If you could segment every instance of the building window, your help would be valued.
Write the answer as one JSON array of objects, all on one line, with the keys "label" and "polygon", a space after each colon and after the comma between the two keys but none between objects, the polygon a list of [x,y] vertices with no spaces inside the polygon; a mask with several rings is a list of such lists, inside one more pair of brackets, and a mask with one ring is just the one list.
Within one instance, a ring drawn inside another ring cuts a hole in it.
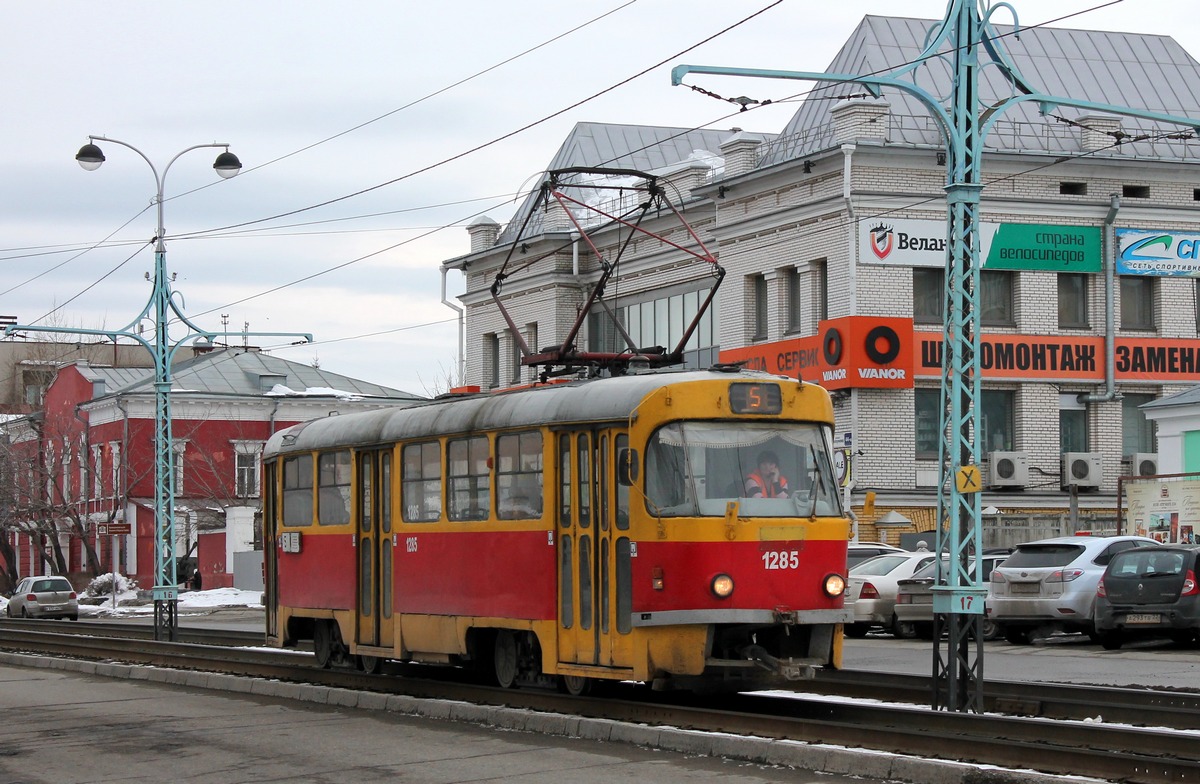
[{"label": "building window", "polygon": [[920,459],[938,459],[941,432],[940,428],[941,390],[937,388],[915,388],[914,393],[915,440],[915,458]]},{"label": "building window", "polygon": [[1146,276],[1120,276],[1120,296],[1121,328],[1128,330],[1151,330],[1155,329],[1154,316],[1153,278]]},{"label": "building window", "polygon": [[187,444],[186,441],[177,441],[172,444],[170,469],[171,473],[171,485],[176,496],[184,495],[185,461],[184,457]]},{"label": "building window", "polygon": [[811,279],[813,304],[813,313],[817,322],[828,320],[828,267],[825,258],[809,262]]},{"label": "building window", "polygon": [[751,313],[753,319],[752,340],[765,340],[768,335],[768,289],[766,277],[762,275],[755,275],[750,278]]},{"label": "building window", "polygon": [[99,444],[92,446],[92,499],[99,499],[103,497],[102,476],[102,448]]},{"label": "building window", "polygon": [[121,491],[121,470],[122,466],[121,453],[121,444],[118,442],[110,442],[109,449],[111,457],[110,474],[111,482],[110,495],[115,498],[120,497]]},{"label": "building window", "polygon": [[520,346],[520,340],[519,335],[515,332],[510,331],[509,335],[510,353],[510,383],[515,384],[520,383],[522,379],[522,372],[523,368],[522,361],[523,355]]},{"label": "building window", "polygon": [[1087,195],[1087,182],[1060,182],[1060,194],[1065,195],[1076,195],[1080,196]]},{"label": "building window", "polygon": [[980,324],[988,326],[1015,326],[1013,302],[1013,275],[1008,272],[983,270],[980,275],[980,284],[981,290],[979,294]]},{"label": "building window", "polygon": [[450,519],[456,521],[483,520],[487,518],[490,510],[490,477],[488,440],[486,435],[448,441],[448,514]]},{"label": "building window", "polygon": [[240,498],[256,497],[260,494],[259,473],[259,465],[263,443],[255,441],[232,441],[235,454],[235,495]]},{"label": "building window", "polygon": [[1139,452],[1154,453],[1156,450],[1154,422],[1146,417],[1140,406],[1153,401],[1156,397],[1151,394],[1124,394],[1122,398],[1122,440],[1123,454],[1127,455]]},{"label": "building window", "polygon": [[915,322],[943,324],[943,317],[945,300],[944,281],[944,271],[936,268],[926,268],[918,267],[913,269],[913,317]]},{"label": "building window", "polygon": [[55,376],[55,370],[22,369],[21,377],[25,403],[39,407],[43,402],[45,393]]},{"label": "building window", "polygon": [[437,442],[411,444],[404,447],[402,455],[402,498],[403,520],[407,522],[432,522],[440,519],[442,487],[441,449]]},{"label": "building window", "polygon": [[483,374],[485,385],[489,388],[497,388],[500,384],[500,343],[498,335],[491,333],[483,335],[484,352],[483,357]]},{"label": "building window", "polygon": [[1077,393],[1065,393],[1059,395],[1060,452],[1086,452],[1088,446],[1087,421],[1087,409],[1086,404],[1079,402]]},{"label": "building window", "polygon": [[1088,290],[1088,275],[1076,273],[1059,273],[1058,278],[1058,325],[1060,329],[1085,328],[1089,327],[1088,318],[1087,298]]},{"label": "building window", "polygon": [[[1013,301],[1013,278],[1011,273],[1004,271],[985,271],[980,272],[979,313],[979,324],[989,326],[1015,326]],[[937,268],[913,268],[913,316],[916,323],[943,323],[947,295],[944,270]]]},{"label": "building window", "polygon": [[983,390],[980,395],[981,413],[980,427],[983,435],[983,451],[1005,451],[1014,449],[1015,392],[1007,390]]},{"label": "building window", "polygon": [[787,302],[787,333],[794,333],[802,332],[804,327],[804,312],[803,301],[802,276],[799,270],[795,268],[786,270]]}]

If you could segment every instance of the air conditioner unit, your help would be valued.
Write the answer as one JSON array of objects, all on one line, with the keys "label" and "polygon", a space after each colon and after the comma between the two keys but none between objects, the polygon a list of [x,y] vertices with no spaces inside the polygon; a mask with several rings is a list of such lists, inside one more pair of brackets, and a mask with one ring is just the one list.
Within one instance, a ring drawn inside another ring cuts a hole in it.
[{"label": "air conditioner unit", "polygon": [[1141,477],[1154,476],[1158,475],[1158,455],[1155,453],[1134,453],[1125,457],[1130,467],[1130,474],[1134,476]]},{"label": "air conditioner unit", "polygon": [[993,451],[988,454],[988,463],[986,475],[986,483],[989,488],[1025,488],[1029,482],[1029,472],[1027,455],[1023,452],[1003,451]]},{"label": "air conditioner unit", "polygon": [[1061,485],[1064,489],[1072,486],[1082,488],[1098,488],[1102,482],[1102,459],[1099,453],[1066,452],[1062,454],[1061,479]]}]

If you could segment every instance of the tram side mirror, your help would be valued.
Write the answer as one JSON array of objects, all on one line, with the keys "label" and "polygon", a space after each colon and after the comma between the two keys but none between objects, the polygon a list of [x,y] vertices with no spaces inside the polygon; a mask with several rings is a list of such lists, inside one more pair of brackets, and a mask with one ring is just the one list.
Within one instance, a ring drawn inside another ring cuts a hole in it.
[{"label": "tram side mirror", "polygon": [[623,486],[632,486],[637,481],[639,470],[639,465],[638,454],[635,449],[627,448],[620,448],[617,454],[617,468],[618,482]]}]

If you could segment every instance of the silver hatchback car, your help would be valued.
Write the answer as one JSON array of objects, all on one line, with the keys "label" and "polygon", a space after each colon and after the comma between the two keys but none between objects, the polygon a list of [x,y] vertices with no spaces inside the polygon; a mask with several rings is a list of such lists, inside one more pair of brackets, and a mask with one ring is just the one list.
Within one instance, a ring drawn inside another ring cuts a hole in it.
[{"label": "silver hatchback car", "polygon": [[1162,546],[1153,539],[1137,536],[1068,536],[1021,544],[992,574],[989,598],[989,616],[999,624],[1005,638],[1012,644],[1029,644],[1034,636],[1045,636],[1056,631],[1078,631],[1096,637],[1094,610],[1097,585],[1108,564],[1117,553],[1134,548]]},{"label": "silver hatchback car", "polygon": [[78,621],[79,611],[77,594],[67,579],[61,576],[42,576],[40,577],[27,577],[20,581],[8,603],[6,612],[9,617],[36,618],[64,618]]}]

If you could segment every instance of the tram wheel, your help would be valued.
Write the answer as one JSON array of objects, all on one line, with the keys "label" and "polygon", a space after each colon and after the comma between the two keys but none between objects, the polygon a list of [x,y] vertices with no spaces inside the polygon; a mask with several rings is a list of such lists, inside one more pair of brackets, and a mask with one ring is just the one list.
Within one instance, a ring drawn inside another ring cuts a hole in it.
[{"label": "tram wheel", "polygon": [[330,622],[319,621],[314,624],[314,639],[313,644],[316,661],[319,667],[326,669],[331,667],[333,656],[334,641]]},{"label": "tram wheel", "polygon": [[382,670],[383,658],[378,656],[368,655],[358,655],[355,662],[357,669],[368,674],[377,674]]},{"label": "tram wheel", "polygon": [[594,683],[593,679],[585,676],[567,675],[562,675],[559,679],[559,686],[560,690],[573,696],[582,696],[588,694],[592,690]]},{"label": "tram wheel", "polygon": [[493,658],[495,675],[497,684],[503,688],[514,688],[519,674],[517,642],[514,632],[506,629],[500,629],[496,634]]}]

